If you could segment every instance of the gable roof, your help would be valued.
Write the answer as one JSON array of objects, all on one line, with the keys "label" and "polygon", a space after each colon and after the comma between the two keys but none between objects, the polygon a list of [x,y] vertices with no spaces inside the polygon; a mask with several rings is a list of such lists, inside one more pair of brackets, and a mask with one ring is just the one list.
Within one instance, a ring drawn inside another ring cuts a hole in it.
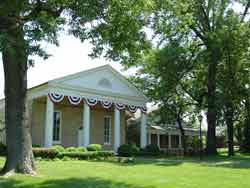
[{"label": "gable roof", "polygon": [[[110,100],[114,102],[120,102],[126,104],[144,106],[148,102],[148,98],[139,90],[134,86],[122,75],[112,67],[109,64],[105,65],[83,71],[66,76],[51,80],[41,84],[28,89],[28,98],[35,98],[45,96],[50,92],[61,93],[65,95],[73,95],[84,97],[91,97],[95,98],[99,100]],[[0,103],[4,103],[4,99],[0,102]]]},{"label": "gable roof", "polygon": [[[92,89],[103,90],[108,90],[111,92],[116,92],[116,89],[123,89],[124,94],[140,97],[148,101],[147,97],[139,90],[132,84],[122,75],[112,67],[108,64],[94,68],[86,70],[73,74],[55,79],[47,82],[50,83],[48,84],[52,83],[68,85],[72,85],[76,87],[88,88]],[[124,88],[108,88],[107,84],[105,89],[105,87],[105,83],[108,84],[113,84],[117,86],[115,87],[119,87],[116,85],[123,85]],[[99,82],[103,82],[103,86],[101,83]]]}]

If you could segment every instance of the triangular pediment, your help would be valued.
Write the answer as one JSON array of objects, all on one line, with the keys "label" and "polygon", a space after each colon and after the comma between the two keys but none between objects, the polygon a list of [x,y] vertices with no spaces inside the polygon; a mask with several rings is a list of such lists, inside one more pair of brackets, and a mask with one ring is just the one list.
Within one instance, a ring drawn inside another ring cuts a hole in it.
[{"label": "triangular pediment", "polygon": [[88,70],[78,73],[61,78],[52,81],[53,83],[57,83],[62,85],[76,87],[80,89],[88,89],[98,91],[99,91],[101,95],[102,92],[108,93],[107,92],[119,94],[125,96],[130,96],[141,97],[141,98],[146,100],[146,97],[137,89],[130,83],[118,72],[109,65],[104,65],[106,66],[103,66]]}]

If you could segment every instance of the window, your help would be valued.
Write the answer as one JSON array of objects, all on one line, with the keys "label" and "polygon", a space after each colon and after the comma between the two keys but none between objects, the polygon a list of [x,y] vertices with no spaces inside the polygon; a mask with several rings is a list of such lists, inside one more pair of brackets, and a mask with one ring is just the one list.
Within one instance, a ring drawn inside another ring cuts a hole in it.
[{"label": "window", "polygon": [[61,127],[61,112],[55,111],[54,114],[53,129],[53,143],[58,144],[61,142],[61,129],[60,131]]},{"label": "window", "polygon": [[109,145],[111,144],[111,117],[109,116],[105,116],[104,119],[104,144]]}]

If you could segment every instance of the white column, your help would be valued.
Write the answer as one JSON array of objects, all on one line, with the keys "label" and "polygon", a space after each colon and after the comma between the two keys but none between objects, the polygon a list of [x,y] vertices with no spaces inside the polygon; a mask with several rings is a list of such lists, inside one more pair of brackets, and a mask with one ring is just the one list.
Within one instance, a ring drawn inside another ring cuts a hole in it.
[{"label": "white column", "polygon": [[84,146],[88,146],[90,143],[90,108],[86,102],[84,103],[83,118],[83,134]]},{"label": "white column", "polygon": [[182,148],[182,136],[183,135],[179,134],[179,148]]},{"label": "white column", "polygon": [[147,144],[147,126],[146,128],[147,115],[143,113],[142,114],[141,120],[140,135],[140,146],[141,148],[145,148]]},{"label": "white column", "polygon": [[115,122],[114,129],[114,151],[117,151],[120,145],[120,138],[121,140],[120,135],[120,111],[116,108],[115,107],[114,120],[114,124]]},{"label": "white column", "polygon": [[157,133],[157,145],[160,149],[160,135],[161,134]]},{"label": "white column", "polygon": [[148,136],[148,144],[151,145],[151,133],[149,131]]},{"label": "white column", "polygon": [[53,129],[54,113],[54,106],[53,102],[48,98],[50,97],[47,97],[46,108],[46,114],[45,127],[45,131],[44,146],[47,147],[51,147],[53,144]]},{"label": "white column", "polygon": [[171,134],[169,132],[168,137],[168,149],[171,149],[172,148],[171,141]]}]

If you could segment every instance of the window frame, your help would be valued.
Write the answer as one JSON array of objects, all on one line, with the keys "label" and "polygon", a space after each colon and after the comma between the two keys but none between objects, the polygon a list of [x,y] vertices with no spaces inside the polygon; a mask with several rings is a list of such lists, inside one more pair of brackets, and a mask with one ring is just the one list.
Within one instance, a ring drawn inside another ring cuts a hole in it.
[{"label": "window frame", "polygon": [[[112,145],[112,117],[110,115],[106,115],[105,117],[104,115],[104,145],[110,145],[108,146]],[[105,137],[106,137],[105,132],[106,134],[105,127],[105,118],[108,118],[109,120],[109,132],[108,139],[109,137],[109,142],[106,142]]]},{"label": "window frame", "polygon": [[[53,145],[57,144],[61,144],[62,132],[62,112],[60,110],[56,110],[55,112],[54,110],[53,116],[53,128],[52,139]],[[55,114],[54,116],[55,113],[59,113],[60,122],[59,127],[59,140],[54,140],[54,126],[55,118],[54,120]]]}]

